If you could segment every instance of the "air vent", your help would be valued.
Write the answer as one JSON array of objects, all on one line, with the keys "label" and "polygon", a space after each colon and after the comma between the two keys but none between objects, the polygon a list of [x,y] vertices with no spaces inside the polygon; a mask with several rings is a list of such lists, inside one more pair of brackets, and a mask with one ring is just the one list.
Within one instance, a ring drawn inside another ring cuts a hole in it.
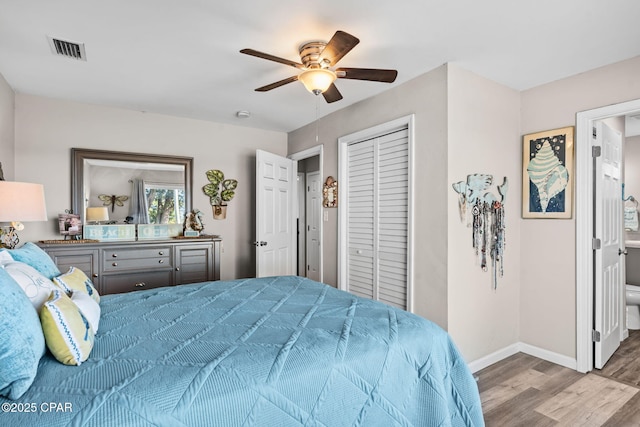
[{"label": "air vent", "polygon": [[52,51],[54,54],[74,59],[86,61],[86,55],[85,50],[84,43],[79,43],[58,39],[48,36],[48,40]]}]

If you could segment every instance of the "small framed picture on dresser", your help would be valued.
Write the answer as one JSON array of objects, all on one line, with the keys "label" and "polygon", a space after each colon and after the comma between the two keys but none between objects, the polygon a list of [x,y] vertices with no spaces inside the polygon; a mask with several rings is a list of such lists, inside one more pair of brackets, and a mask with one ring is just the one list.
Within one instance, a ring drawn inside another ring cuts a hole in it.
[{"label": "small framed picture on dresser", "polygon": [[67,237],[74,238],[78,238],[82,237],[83,229],[82,223],[79,215],[75,214],[67,213],[57,215],[59,218],[59,230],[61,235],[65,236],[65,240]]}]

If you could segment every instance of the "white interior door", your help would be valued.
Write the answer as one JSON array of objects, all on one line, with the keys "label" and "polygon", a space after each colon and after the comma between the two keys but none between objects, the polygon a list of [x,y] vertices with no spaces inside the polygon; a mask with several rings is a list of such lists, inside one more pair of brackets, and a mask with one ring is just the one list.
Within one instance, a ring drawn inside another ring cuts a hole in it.
[{"label": "white interior door", "polygon": [[322,185],[319,171],[306,174],[307,187],[306,202],[307,235],[306,242],[306,277],[320,282],[320,235],[322,200]]},{"label": "white interior door", "polygon": [[297,214],[297,267],[298,275],[304,276],[306,269],[306,209],[306,182],[305,173],[301,172],[297,172],[297,192],[298,198],[297,207],[298,205]]},{"label": "white interior door", "polygon": [[264,277],[278,275],[296,275],[296,238],[295,215],[297,166],[295,161],[261,150],[256,150],[256,240],[254,244],[256,248],[256,277]]},{"label": "white interior door", "polygon": [[601,147],[601,155],[595,158],[595,237],[600,240],[600,249],[595,249],[595,328],[600,337],[595,340],[595,367],[600,370],[619,346],[621,337],[621,312],[624,300],[624,289],[622,282],[621,254],[623,229],[622,224],[622,163],[622,135],[602,122],[597,122],[595,145]]}]

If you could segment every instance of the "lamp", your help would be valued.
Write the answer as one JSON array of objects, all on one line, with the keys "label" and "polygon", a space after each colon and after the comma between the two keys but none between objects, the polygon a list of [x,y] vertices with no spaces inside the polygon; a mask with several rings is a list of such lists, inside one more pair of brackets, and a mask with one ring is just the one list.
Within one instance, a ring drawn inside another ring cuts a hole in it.
[{"label": "lamp", "polygon": [[5,181],[0,181],[0,222],[12,222],[8,232],[4,231],[4,227],[0,231],[0,235],[4,234],[1,245],[13,249],[20,242],[16,232],[25,228],[20,221],[28,222],[31,221],[46,221],[47,217],[43,185],[39,184]]},{"label": "lamp", "polygon": [[303,83],[307,90],[317,95],[326,91],[337,78],[336,73],[328,69],[320,68],[313,68],[304,71],[298,75],[298,79]]},{"label": "lamp", "polygon": [[101,220],[102,221],[108,221],[109,219],[108,211],[107,207],[87,207],[86,212],[86,220],[95,224],[99,224]]}]

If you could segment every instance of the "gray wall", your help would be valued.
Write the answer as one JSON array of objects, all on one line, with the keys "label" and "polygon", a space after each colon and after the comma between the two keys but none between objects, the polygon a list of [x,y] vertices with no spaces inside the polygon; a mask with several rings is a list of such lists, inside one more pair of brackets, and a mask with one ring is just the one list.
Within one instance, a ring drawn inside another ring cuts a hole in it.
[{"label": "gray wall", "polygon": [[[57,227],[57,215],[70,208],[70,148],[75,147],[194,157],[193,186],[193,206],[204,213],[205,232],[222,235],[224,248],[221,258],[221,278],[226,279],[255,276],[255,248],[250,244],[255,238],[255,150],[259,148],[281,155],[286,155],[286,134],[249,128],[113,108],[18,94],[16,98],[16,111],[15,120],[16,180],[44,183],[49,221],[45,223],[28,223],[20,236],[23,241],[60,238]],[[221,169],[227,177],[239,180],[236,196],[229,204],[226,221],[214,220],[208,198],[200,189],[208,182],[205,173],[207,169]]]},{"label": "gray wall", "polygon": [[[415,208],[416,224],[414,236],[416,263],[420,265],[415,271],[415,286],[414,297],[416,313],[433,320],[443,327],[447,328],[447,196],[448,192],[446,159],[447,155],[447,66],[444,65],[411,81],[322,118],[319,123],[319,143],[323,144],[324,153],[323,164],[323,179],[330,175],[336,177],[339,185],[337,143],[338,138],[406,115],[415,114],[415,153],[416,163],[415,174],[417,199]],[[329,216],[324,225],[324,282],[337,286],[337,209],[327,209]],[[289,134],[288,153],[294,153],[318,145],[315,138],[316,124],[312,123]]]},{"label": "gray wall", "polygon": [[[337,174],[337,138],[408,114],[415,113],[415,199],[414,308],[416,313],[434,321],[449,331],[469,362],[515,343],[518,338],[519,275],[520,271],[518,214],[520,162],[505,159],[519,159],[519,93],[450,64],[441,67],[386,92],[321,119],[321,141],[324,146],[324,176]],[[492,289],[491,273],[483,272],[477,265],[471,245],[470,229],[459,221],[457,197],[450,185],[473,173],[493,173],[497,182],[507,175],[512,183],[507,222],[513,224],[508,230],[509,246],[504,275],[498,291]],[[337,218],[331,217],[331,222],[325,224],[325,279],[335,278],[337,267],[336,247]],[[289,134],[289,153],[299,151],[312,145],[315,140],[311,135],[315,128],[313,124]]]},{"label": "gray wall", "polygon": [[15,119],[14,109],[15,105],[15,96],[13,91],[7,83],[2,75],[0,75],[0,162],[2,165],[5,179],[9,180],[13,180],[14,176],[14,165],[15,161],[14,157]]},{"label": "gray wall", "polygon": [[[521,220],[521,177],[518,170],[522,166],[521,136],[528,133],[574,125],[577,112],[640,98],[640,56],[518,93],[468,73],[458,67],[446,65],[381,94],[320,119],[320,141],[324,147],[324,176],[337,174],[337,138],[412,113],[416,116],[416,181],[418,186],[416,210],[416,288],[415,292],[416,312],[449,329],[467,360],[477,360],[520,343],[543,354],[559,356],[562,361],[575,359],[576,339],[575,216],[568,220]],[[509,176],[511,182],[508,210],[510,216],[507,228],[507,276],[495,292],[489,288],[486,277],[470,271],[478,268],[470,264],[450,185],[465,174],[475,172]],[[336,256],[337,216],[335,210],[330,210],[324,233],[324,280],[336,284],[337,260]],[[289,154],[315,145],[315,123],[289,133]],[[496,137],[492,141],[491,126]]]},{"label": "gray wall", "polygon": [[[554,353],[576,358],[576,281],[575,214],[571,220],[521,220],[522,258],[520,317],[520,340],[534,346],[542,348]],[[544,85],[522,92],[521,116],[522,134],[575,125],[577,113],[583,111],[640,98],[640,56]]]}]

